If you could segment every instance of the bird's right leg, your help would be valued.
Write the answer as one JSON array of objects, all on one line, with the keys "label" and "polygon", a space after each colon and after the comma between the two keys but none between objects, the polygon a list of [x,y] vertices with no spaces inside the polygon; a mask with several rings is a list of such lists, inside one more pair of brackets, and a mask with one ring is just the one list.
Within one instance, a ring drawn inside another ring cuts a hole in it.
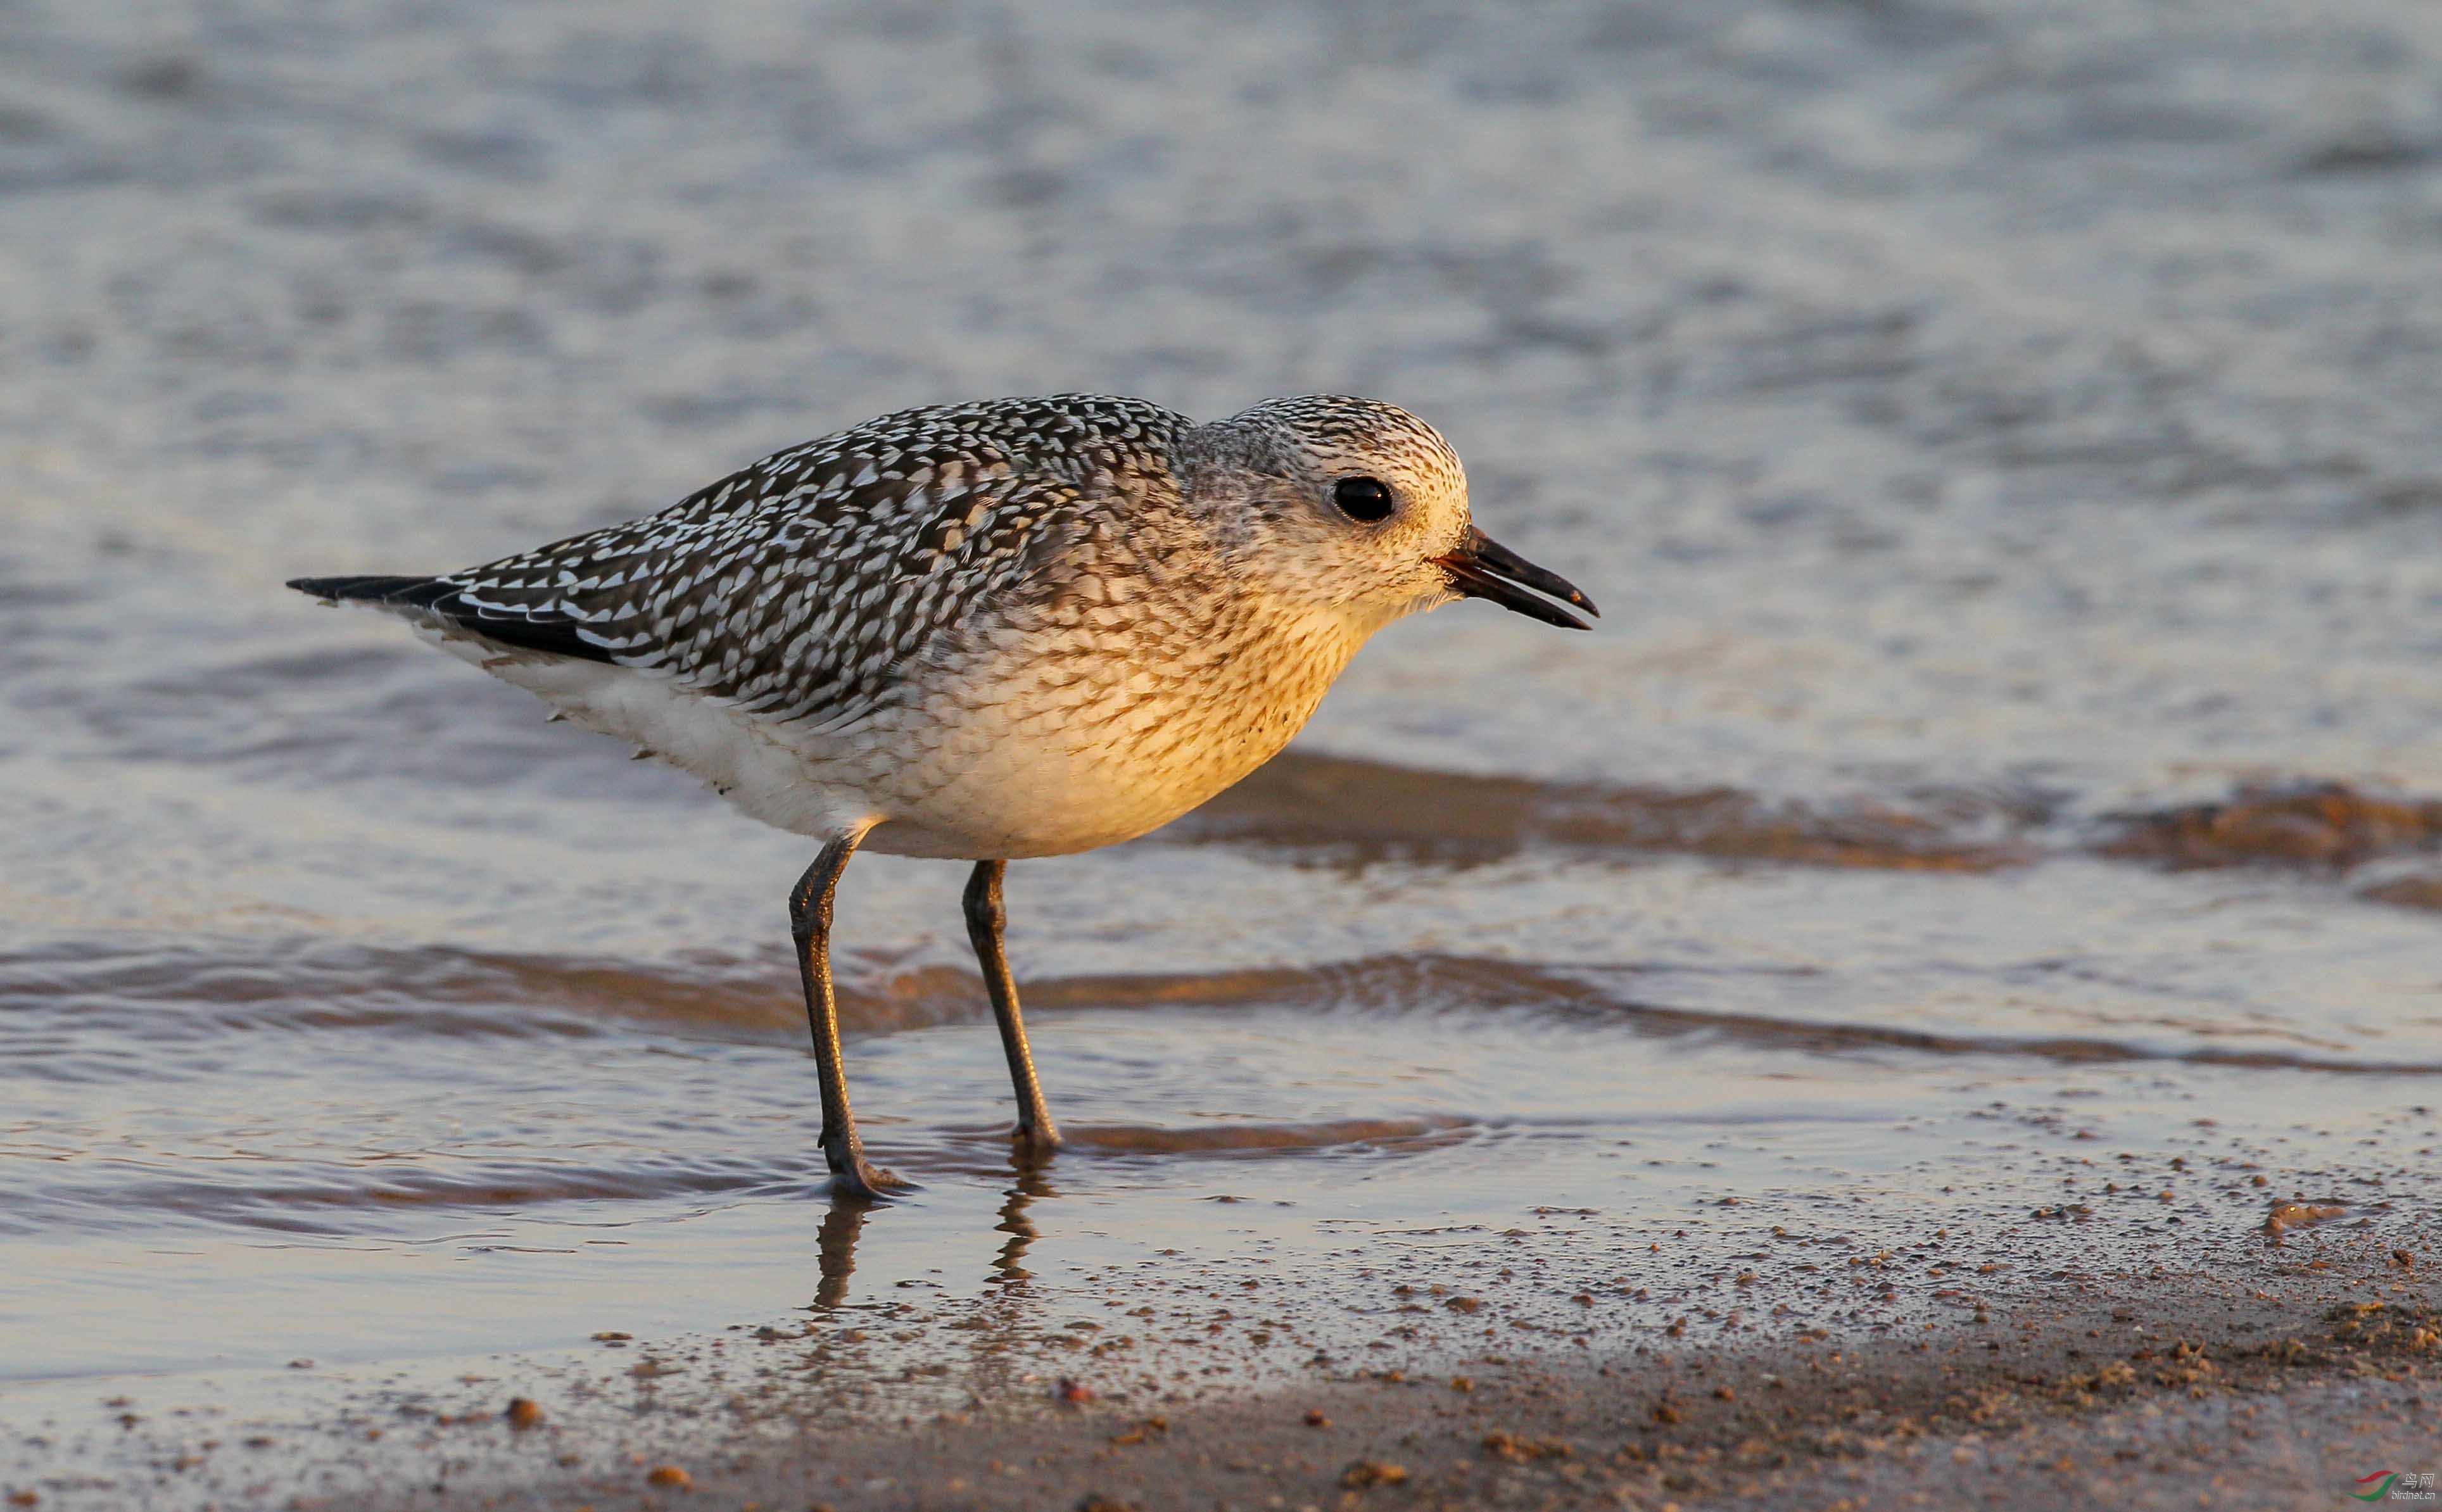
[{"label": "bird's right leg", "polygon": [[1006,861],[987,860],[976,863],[964,896],[964,912],[1001,1036],[1016,1099],[1019,1139],[1035,1155],[1047,1155],[1062,1142],[1042,1090],[1024,1027],[1016,989],[1005,952],[1006,911],[1002,896]]},{"label": "bird's right leg", "polygon": [[834,1193],[871,1201],[904,1184],[889,1173],[877,1170],[866,1162],[849,1104],[829,958],[829,943],[835,890],[841,874],[862,837],[860,833],[829,842],[789,896],[793,934],[799,959],[817,1068],[823,1117],[820,1143],[832,1173]]}]

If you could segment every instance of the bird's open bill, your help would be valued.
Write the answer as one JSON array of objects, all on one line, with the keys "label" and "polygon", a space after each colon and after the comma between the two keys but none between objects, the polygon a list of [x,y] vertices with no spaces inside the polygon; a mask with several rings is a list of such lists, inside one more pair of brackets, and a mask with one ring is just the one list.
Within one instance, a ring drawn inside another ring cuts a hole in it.
[{"label": "bird's open bill", "polygon": [[1561,576],[1530,562],[1470,526],[1466,539],[1457,550],[1436,558],[1462,595],[1486,599],[1542,622],[1562,628],[1591,629],[1590,624],[1537,593],[1564,601],[1598,617],[1599,611],[1586,595]]}]

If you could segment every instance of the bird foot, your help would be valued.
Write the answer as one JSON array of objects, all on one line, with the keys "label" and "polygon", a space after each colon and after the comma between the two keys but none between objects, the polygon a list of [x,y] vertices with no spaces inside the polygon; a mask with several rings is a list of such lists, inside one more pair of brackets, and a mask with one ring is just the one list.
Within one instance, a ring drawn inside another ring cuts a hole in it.
[{"label": "bird foot", "polygon": [[884,1202],[920,1189],[914,1183],[872,1165],[859,1153],[845,1159],[832,1159],[831,1195],[867,1203]]}]

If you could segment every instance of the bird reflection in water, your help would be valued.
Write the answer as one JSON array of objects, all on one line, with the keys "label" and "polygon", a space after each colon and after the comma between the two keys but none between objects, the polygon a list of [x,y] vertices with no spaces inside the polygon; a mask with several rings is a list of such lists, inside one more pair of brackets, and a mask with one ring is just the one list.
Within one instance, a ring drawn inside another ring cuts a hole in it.
[{"label": "bird reflection in water", "polygon": [[1000,1285],[1016,1286],[1031,1279],[1033,1273],[1025,1267],[1022,1261],[1040,1233],[1027,1212],[1034,1199],[1057,1196],[1044,1174],[1044,1161],[1030,1157],[1026,1148],[1020,1146],[1012,1160],[1012,1185],[1007,1190],[994,1230],[1009,1235],[993,1264]]},{"label": "bird reflection in water", "polygon": [[827,1312],[838,1308],[845,1302],[855,1267],[855,1248],[868,1213],[868,1204],[835,1196],[818,1230],[817,1244],[820,1278],[813,1308]]},{"label": "bird reflection in water", "polygon": [[[1040,1233],[1027,1211],[1034,1200],[1058,1196],[1045,1175],[1046,1161],[1022,1145],[1013,1148],[1008,1172],[1011,1181],[993,1230],[1008,1236],[993,1262],[993,1285],[1018,1287],[1032,1278],[1023,1260]],[[844,1194],[833,1199],[817,1231],[819,1281],[812,1310],[829,1312],[846,1304],[855,1266],[857,1243],[867,1222],[877,1211],[871,1204]]]}]

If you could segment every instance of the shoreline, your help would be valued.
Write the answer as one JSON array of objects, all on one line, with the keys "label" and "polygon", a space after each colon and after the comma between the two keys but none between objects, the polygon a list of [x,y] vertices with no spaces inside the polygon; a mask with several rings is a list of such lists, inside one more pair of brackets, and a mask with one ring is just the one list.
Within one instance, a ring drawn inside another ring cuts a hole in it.
[{"label": "shoreline", "polygon": [[[2113,1278],[2089,1278],[1992,1305],[1988,1321],[1941,1327],[1933,1338],[1641,1349],[1600,1364],[1571,1349],[1365,1375],[1322,1366],[1309,1381],[1203,1401],[1094,1401],[1064,1406],[1041,1390],[842,1442],[793,1446],[686,1470],[700,1502],[780,1507],[1145,1508],[1812,1505],[1855,1509],[1886,1505],[2282,1507],[2311,1504],[2365,1471],[2328,1447],[2345,1437],[2368,1468],[2442,1470],[2442,1403],[2426,1382],[2442,1351],[2442,1296],[2430,1255],[2362,1238],[2268,1255],[2284,1291],[2198,1276],[2144,1278],[2159,1290],[2132,1308]],[[484,1488],[501,1508],[680,1504],[637,1478]]]},{"label": "shoreline", "polygon": [[[889,1309],[813,1308],[811,1322],[653,1341],[609,1338],[563,1355],[261,1374],[255,1387],[162,1378],[113,1392],[73,1381],[32,1387],[56,1402],[99,1397],[82,1435],[15,1418],[29,1383],[0,1391],[17,1447],[0,1483],[39,1509],[120,1506],[140,1479],[148,1506],[551,1509],[699,1506],[781,1508],[1205,1508],[1786,1505],[1847,1509],[1908,1505],[2274,1507],[2314,1504],[2370,1470],[2442,1470],[2442,1412],[2427,1382],[2442,1351],[2442,1293],[2431,1247],[2366,1226],[2295,1236],[2277,1248],[2258,1235],[2205,1235],[2202,1269],[2063,1270],[1988,1290],[1977,1314],[1788,1333],[1640,1324],[1594,1344],[1523,1323],[1502,1300],[1442,1316],[1503,1323],[1501,1348],[1428,1343],[1392,1363],[1393,1351],[1315,1349],[1285,1332],[1216,1362],[1188,1339],[1114,1339],[1080,1319],[1052,1342],[1009,1335],[982,1369],[943,1365],[944,1350],[991,1327],[989,1308],[894,1330]],[[27,1475],[28,1444],[94,1473]],[[1353,1308],[1345,1289],[1275,1309]],[[503,1411],[514,1396],[538,1404],[520,1428]]]}]

